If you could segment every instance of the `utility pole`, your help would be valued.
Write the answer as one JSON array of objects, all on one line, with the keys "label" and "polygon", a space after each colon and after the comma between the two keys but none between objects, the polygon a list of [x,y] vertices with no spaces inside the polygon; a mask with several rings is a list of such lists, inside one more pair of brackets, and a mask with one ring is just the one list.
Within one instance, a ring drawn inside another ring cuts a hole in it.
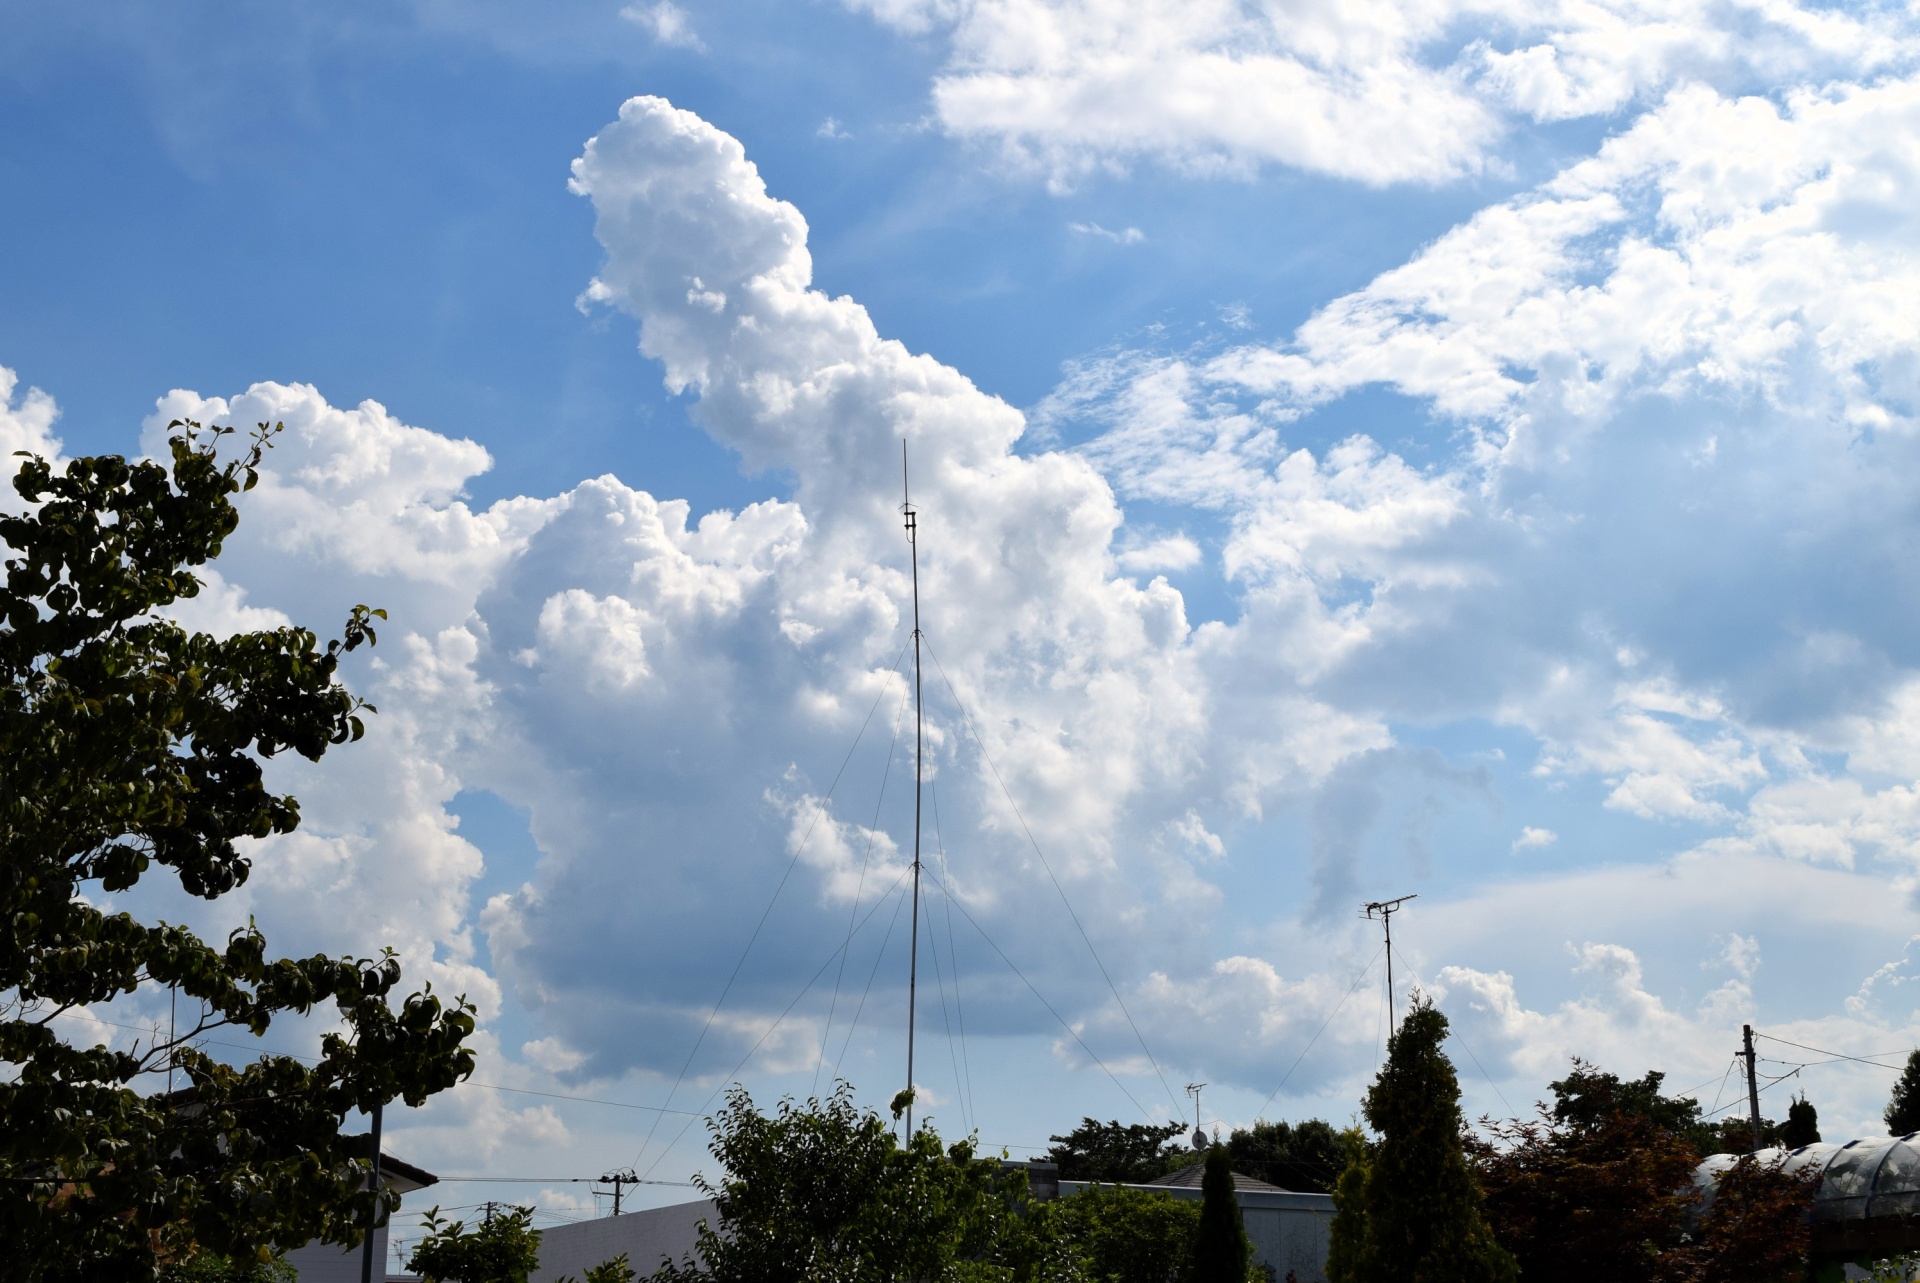
[{"label": "utility pole", "polygon": [[371,1167],[369,1179],[369,1188],[374,1196],[370,1212],[370,1222],[363,1245],[361,1276],[361,1283],[372,1283],[375,1229],[379,1220],[380,1166],[381,1153],[382,1105],[377,1102],[372,1109],[370,1138],[371,1156]]},{"label": "utility pole", "polygon": [[1751,1024],[1743,1024],[1743,1050],[1741,1054],[1745,1060],[1750,1110],[1750,1118],[1753,1150],[1757,1152],[1761,1148],[1762,1128],[1757,1085],[1757,1056],[1755,1051],[1753,1030]]},{"label": "utility pole", "polygon": [[613,1203],[612,1216],[621,1215],[622,1190],[624,1185],[641,1183],[631,1168],[617,1170],[602,1176],[601,1182],[613,1184]]},{"label": "utility pole", "polygon": [[917,513],[911,503],[908,482],[907,445],[902,439],[903,489],[902,511],[911,554],[913,619],[915,734],[915,797],[912,872],[913,876],[909,992],[909,1016],[907,1046],[906,1120],[905,1137],[911,1142],[913,1113],[915,1025],[917,994],[917,949],[921,870],[922,791],[924,755],[921,655],[917,561]]},{"label": "utility pole", "polygon": [[1407,901],[1417,898],[1417,894],[1411,894],[1387,901],[1370,902],[1363,906],[1364,916],[1370,920],[1378,918],[1385,930],[1385,949],[1387,965],[1387,994],[1389,1005],[1389,1032],[1395,1028],[1394,1006],[1393,963],[1391,945],[1391,916]]},{"label": "utility pole", "polygon": [[1202,1124],[1201,1105],[1201,1091],[1208,1083],[1191,1083],[1186,1086],[1186,1093],[1194,1098],[1196,1113],[1196,1126],[1192,1139],[1192,1147],[1196,1150],[1208,1148],[1209,1142]]}]

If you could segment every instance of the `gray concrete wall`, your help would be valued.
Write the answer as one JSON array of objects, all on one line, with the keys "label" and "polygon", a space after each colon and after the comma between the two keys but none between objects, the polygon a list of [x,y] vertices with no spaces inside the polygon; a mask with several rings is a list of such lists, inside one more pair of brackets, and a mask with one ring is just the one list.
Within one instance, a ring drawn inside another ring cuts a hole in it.
[{"label": "gray concrete wall", "polygon": [[543,1230],[539,1266],[531,1277],[531,1283],[554,1283],[564,1275],[579,1279],[587,1269],[624,1253],[642,1280],[666,1261],[677,1261],[694,1250],[700,1220],[717,1221],[715,1205],[710,1199],[611,1216]]},{"label": "gray concrete wall", "polygon": [[[1290,1270],[1298,1283],[1326,1283],[1325,1268],[1333,1210],[1331,1195],[1287,1192],[1243,1190],[1236,1192],[1246,1230],[1255,1252],[1255,1259],[1273,1270],[1278,1283],[1285,1283]],[[1122,1187],[1166,1194],[1175,1198],[1198,1201],[1204,1197],[1199,1188],[1140,1185]],[[1060,1196],[1068,1197],[1089,1187],[1086,1182],[1060,1181]]]}]

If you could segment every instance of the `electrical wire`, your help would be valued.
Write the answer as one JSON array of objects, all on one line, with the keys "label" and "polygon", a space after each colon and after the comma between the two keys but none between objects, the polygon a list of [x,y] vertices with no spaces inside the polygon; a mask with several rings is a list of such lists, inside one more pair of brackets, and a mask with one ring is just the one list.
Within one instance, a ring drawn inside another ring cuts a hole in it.
[{"label": "electrical wire", "polygon": [[880,968],[885,959],[887,947],[897,926],[899,913],[905,907],[908,897],[902,896],[895,906],[894,914],[890,919],[887,931],[883,937],[867,982],[842,1047],[840,1055],[835,1062],[834,1075],[836,1079],[857,1031],[858,1024]]},{"label": "electrical wire", "polygon": [[[812,988],[838,956],[850,946],[850,940],[832,951],[781,1013],[764,1031],[718,1087],[708,1096],[696,1118],[707,1116],[706,1110],[725,1088],[724,1083],[733,1079]],[[861,929],[902,884],[910,870],[904,870],[856,927]],[[691,1117],[642,1175],[649,1175],[686,1134],[694,1122]]]},{"label": "electrical wire", "polygon": [[[1887,1065],[1875,1060],[1799,1043],[1765,1034],[1755,1029],[1754,1037],[1763,1039],[1830,1057],[1835,1060],[1842,1060],[1871,1065],[1878,1068],[1898,1071],[1904,1069],[1903,1065]],[[1877,1056],[1896,1056],[1906,1054],[1898,1050],[1886,1053],[1871,1053]]]},{"label": "electrical wire", "polygon": [[[873,849],[879,833],[879,819],[899,743],[900,733],[912,688],[903,688],[875,807],[873,819],[869,826],[854,897],[849,909],[848,945],[861,899]],[[820,1053],[817,1059],[810,1095],[817,1093],[820,1075],[836,1014],[845,968],[851,949],[842,954],[826,1024],[821,1033]],[[840,1064],[836,1060],[836,1073]]]},{"label": "electrical wire", "polygon": [[979,923],[968,911],[964,903],[953,899],[950,892],[936,875],[934,880],[975,930],[1041,1003],[1062,1027],[1121,1091],[1149,1122],[1155,1122],[1153,1116],[1126,1087],[1108,1066],[1092,1050],[1073,1026],[1062,1016],[989,935]]},{"label": "electrical wire", "polygon": [[[974,1098],[961,995],[960,968],[954,936],[950,893],[944,883],[937,883],[940,887],[949,947],[949,956],[954,972],[955,1014],[959,1029],[960,1049],[968,1112],[977,1126],[978,1113]],[[929,792],[932,803],[936,830],[936,852],[942,876],[950,880],[951,875],[940,827],[937,788],[930,785]]]},{"label": "electrical wire", "polygon": [[1263,1116],[1265,1110],[1277,1096],[1345,1004],[1358,989],[1384,951],[1384,944],[1355,978],[1354,982],[1330,1012],[1303,1049],[1278,1085],[1256,1112],[1256,1118]]},{"label": "electrical wire", "polygon": [[1005,781],[994,762],[964,703],[960,698],[923,629],[922,639],[982,756],[1000,787],[1049,879],[1110,990],[1168,1097],[1177,1115],[1184,1115],[1184,1107],[1173,1094],[1165,1076],[1100,956],[1066,894]]},{"label": "electrical wire", "polygon": [[[854,755],[886,691],[883,686],[834,777],[801,842],[795,849],[792,858],[749,939],[680,1070],[665,1101],[670,1105],[741,970],[807,846],[814,828]],[[643,1141],[638,1159],[643,1158],[657,1128],[658,1117]],[[908,646],[904,642],[890,671],[897,673]]]}]

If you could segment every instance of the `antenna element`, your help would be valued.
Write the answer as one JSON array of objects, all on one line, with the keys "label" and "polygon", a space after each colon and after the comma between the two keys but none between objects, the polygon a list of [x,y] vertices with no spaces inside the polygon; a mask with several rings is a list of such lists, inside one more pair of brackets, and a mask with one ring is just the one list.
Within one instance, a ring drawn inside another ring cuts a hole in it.
[{"label": "antenna element", "polygon": [[901,508],[911,552],[913,621],[915,740],[915,794],[912,873],[912,913],[907,1044],[906,1124],[905,1137],[910,1144],[913,1135],[914,1043],[917,994],[917,951],[921,869],[921,845],[924,750],[921,659],[917,557],[917,512],[910,500],[906,441],[902,440],[903,502]]},{"label": "antenna element", "polygon": [[1407,901],[1418,897],[1416,893],[1386,901],[1370,902],[1363,906],[1363,915],[1370,920],[1378,918],[1385,930],[1385,948],[1387,964],[1387,993],[1389,1004],[1389,1032],[1395,1027],[1393,999],[1394,994],[1392,967],[1391,930],[1391,916]]}]

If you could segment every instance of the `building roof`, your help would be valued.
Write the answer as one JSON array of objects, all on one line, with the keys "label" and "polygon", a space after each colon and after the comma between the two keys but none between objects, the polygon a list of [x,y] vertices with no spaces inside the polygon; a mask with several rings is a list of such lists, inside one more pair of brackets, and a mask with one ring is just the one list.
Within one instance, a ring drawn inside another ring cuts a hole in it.
[{"label": "building roof", "polygon": [[[1205,1163],[1195,1163],[1153,1179],[1145,1183],[1152,1186],[1188,1188],[1200,1188],[1203,1182]],[[1236,1172],[1232,1174],[1235,1191],[1292,1192],[1281,1187]]]},{"label": "building roof", "polygon": [[[378,1158],[381,1180],[403,1194],[438,1183],[438,1177],[434,1174],[398,1158],[387,1151],[383,1147]],[[370,1137],[366,1132],[344,1138],[358,1141],[363,1149],[367,1147]]]}]

